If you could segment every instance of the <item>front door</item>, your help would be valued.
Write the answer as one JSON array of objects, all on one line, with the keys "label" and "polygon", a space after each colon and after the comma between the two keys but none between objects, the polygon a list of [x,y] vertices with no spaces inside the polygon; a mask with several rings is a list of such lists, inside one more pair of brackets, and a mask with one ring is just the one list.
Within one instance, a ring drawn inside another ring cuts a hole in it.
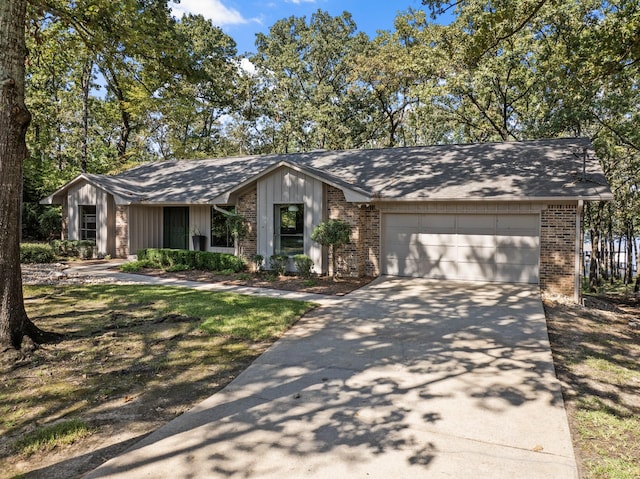
[{"label": "front door", "polygon": [[189,217],[189,207],[164,207],[163,216],[163,247],[175,249],[188,249]]}]

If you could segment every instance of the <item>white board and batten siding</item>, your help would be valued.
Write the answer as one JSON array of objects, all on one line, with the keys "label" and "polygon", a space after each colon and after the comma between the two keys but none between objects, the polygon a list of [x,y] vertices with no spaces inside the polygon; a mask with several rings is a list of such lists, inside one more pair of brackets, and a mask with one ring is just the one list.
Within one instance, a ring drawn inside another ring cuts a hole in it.
[{"label": "white board and batten siding", "polygon": [[115,230],[115,205],[113,197],[105,191],[94,186],[86,182],[83,182],[69,189],[67,198],[69,215],[68,222],[68,235],[71,240],[80,240],[80,206],[96,205],[96,253],[113,255],[115,252],[115,238],[113,233]]},{"label": "white board and batten siding", "polygon": [[524,283],[538,284],[539,278],[540,234],[540,219],[539,206],[513,207],[505,205],[498,209],[484,207],[477,209],[468,206],[462,207],[448,206],[449,212],[386,212],[383,216],[383,274],[432,278],[437,279]]},{"label": "white board and batten siding", "polygon": [[136,255],[138,250],[146,248],[161,248],[163,244],[163,207],[140,205],[131,205],[129,208],[129,250],[131,255]]},{"label": "white board and batten siding", "polygon": [[258,181],[257,187],[258,227],[258,243],[257,248],[258,254],[263,255],[267,264],[270,256],[274,254],[275,234],[274,205],[304,204],[304,254],[308,256],[314,261],[314,272],[322,272],[324,267],[323,252],[321,246],[310,239],[313,229],[323,220],[324,186],[322,182],[314,178],[287,167],[282,167]]}]

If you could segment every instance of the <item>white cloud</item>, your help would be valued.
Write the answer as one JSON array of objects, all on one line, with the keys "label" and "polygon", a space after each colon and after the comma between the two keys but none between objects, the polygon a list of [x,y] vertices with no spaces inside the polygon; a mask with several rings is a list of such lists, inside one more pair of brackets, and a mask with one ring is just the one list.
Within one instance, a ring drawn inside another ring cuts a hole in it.
[{"label": "white cloud", "polygon": [[255,66],[250,60],[246,58],[242,58],[239,64],[239,68],[250,76],[252,76],[256,74],[257,70]]},{"label": "white cloud", "polygon": [[287,0],[287,3],[297,4],[310,3],[316,3],[316,0]]},{"label": "white cloud", "polygon": [[215,25],[219,26],[245,24],[250,21],[245,19],[240,12],[232,8],[225,7],[220,0],[181,0],[179,4],[171,3],[172,14],[177,17],[180,17],[184,14],[199,14],[212,21]]}]

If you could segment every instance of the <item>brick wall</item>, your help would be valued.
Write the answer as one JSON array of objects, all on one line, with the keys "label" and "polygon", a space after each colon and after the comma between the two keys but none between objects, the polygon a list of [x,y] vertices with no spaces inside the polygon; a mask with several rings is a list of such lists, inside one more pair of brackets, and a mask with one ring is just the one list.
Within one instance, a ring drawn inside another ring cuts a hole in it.
[{"label": "brick wall", "polygon": [[253,188],[245,192],[238,197],[236,212],[245,217],[248,223],[248,231],[246,237],[239,240],[238,251],[240,255],[248,261],[257,253],[257,188],[254,184]]},{"label": "brick wall", "polygon": [[[379,234],[380,216],[379,211],[372,206],[365,206],[361,207],[347,202],[341,190],[328,185],[327,190],[327,219],[339,219],[351,225],[351,242],[339,248],[337,254],[337,268],[340,274],[353,277],[368,276],[377,276],[379,272],[379,256],[380,252],[379,241]],[[329,256],[329,267],[331,270],[332,260]]]},{"label": "brick wall", "polygon": [[119,258],[127,258],[129,254],[129,207],[126,205],[116,205],[115,210],[115,256]]},{"label": "brick wall", "polygon": [[548,205],[541,214],[540,261],[540,283],[541,289],[572,297],[574,293],[575,279],[574,273],[575,255],[576,225],[577,205]]}]

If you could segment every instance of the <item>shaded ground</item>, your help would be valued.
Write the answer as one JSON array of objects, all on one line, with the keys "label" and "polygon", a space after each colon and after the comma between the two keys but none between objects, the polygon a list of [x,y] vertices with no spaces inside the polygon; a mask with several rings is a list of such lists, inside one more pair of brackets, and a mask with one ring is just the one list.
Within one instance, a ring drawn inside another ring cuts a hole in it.
[{"label": "shaded ground", "polygon": [[[218,368],[197,355],[197,351],[225,350],[224,337],[212,342],[201,336],[194,324],[187,322],[159,322],[146,332],[163,340],[146,344],[148,354],[158,358],[167,357],[172,346],[180,341],[195,354],[177,370],[168,369],[168,363],[146,369],[121,360],[128,349],[137,352],[137,347],[125,342],[122,330],[106,331],[87,339],[92,356],[83,357],[80,343],[71,341],[37,350],[26,365],[9,373],[0,370],[0,388],[10,389],[22,381],[36,385],[55,375],[67,374],[71,385],[91,387],[92,394],[86,399],[94,412],[84,417],[95,432],[80,442],[29,458],[12,455],[9,450],[10,430],[17,425],[3,424],[0,442],[0,478],[12,477],[19,471],[33,471],[22,476],[28,478],[74,478],[115,456],[144,436],[226,385],[270,345],[266,341],[250,344],[244,355],[227,348],[230,354],[238,355],[228,368]],[[545,298],[545,308],[557,374],[562,383],[578,462],[583,479],[601,478],[636,479],[640,476],[640,353],[640,303],[636,298],[602,297],[587,299],[585,308],[554,298]],[[169,275],[197,281],[223,281],[238,284],[333,294],[341,294],[364,283],[325,280],[312,285],[299,279],[287,277],[276,280],[256,277],[215,276],[210,273],[188,271]],[[24,419],[28,430],[72,412],[71,408],[52,409],[42,397],[33,397],[26,402],[9,404],[0,396],[1,413],[5,416],[7,410],[28,409],[38,402],[37,416]],[[34,265],[24,283],[83,284],[94,279],[59,276],[65,266],[42,268]],[[114,390],[115,378],[131,385],[130,392]],[[52,389],[48,393],[51,398],[64,398],[65,391]],[[82,358],[87,359],[87,372],[82,372]],[[145,389],[134,387],[146,383]]]},{"label": "shaded ground", "polygon": [[617,296],[585,297],[585,307],[552,298],[546,298],[544,302],[549,332],[557,374],[563,385],[563,391],[578,462],[583,479],[603,478],[636,479],[640,477],[640,366],[638,360],[640,356],[640,302],[638,298]]}]

